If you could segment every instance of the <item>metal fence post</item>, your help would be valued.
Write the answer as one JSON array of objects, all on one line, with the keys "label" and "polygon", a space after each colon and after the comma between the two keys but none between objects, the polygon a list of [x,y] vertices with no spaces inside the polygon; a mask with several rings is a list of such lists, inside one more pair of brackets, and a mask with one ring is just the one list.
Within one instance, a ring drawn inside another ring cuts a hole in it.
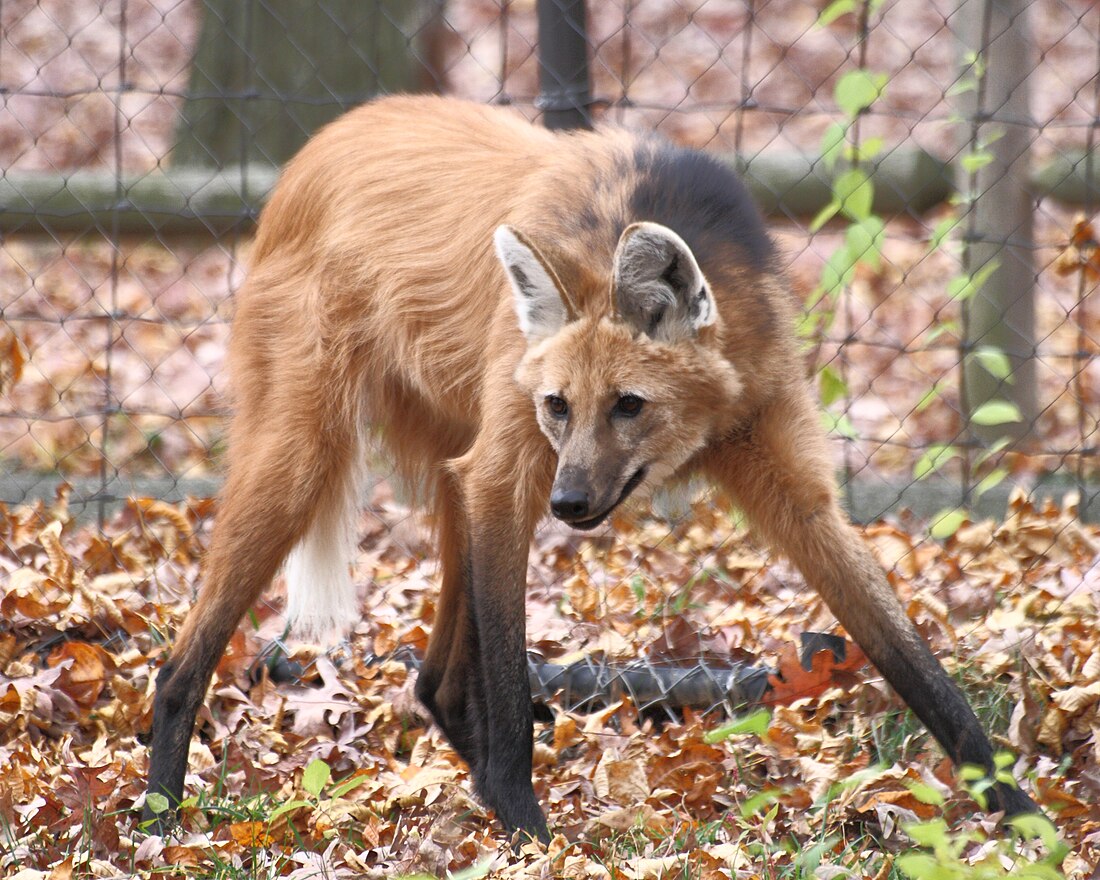
[{"label": "metal fence post", "polygon": [[539,73],[540,92],[535,106],[542,111],[545,126],[551,129],[592,128],[589,108],[591,103],[587,52],[586,11],[585,0],[537,0]]}]

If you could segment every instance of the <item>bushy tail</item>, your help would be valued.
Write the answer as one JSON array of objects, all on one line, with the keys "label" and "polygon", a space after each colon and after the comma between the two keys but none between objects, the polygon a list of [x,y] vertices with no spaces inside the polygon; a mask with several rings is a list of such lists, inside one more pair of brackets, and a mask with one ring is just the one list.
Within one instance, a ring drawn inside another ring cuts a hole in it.
[{"label": "bushy tail", "polygon": [[287,558],[285,572],[288,595],[287,613],[294,633],[307,640],[324,642],[343,636],[361,618],[357,594],[350,570],[358,543],[357,526],[360,509],[360,494],[363,478],[360,456],[355,456],[355,463],[343,482],[320,503],[309,530]]}]

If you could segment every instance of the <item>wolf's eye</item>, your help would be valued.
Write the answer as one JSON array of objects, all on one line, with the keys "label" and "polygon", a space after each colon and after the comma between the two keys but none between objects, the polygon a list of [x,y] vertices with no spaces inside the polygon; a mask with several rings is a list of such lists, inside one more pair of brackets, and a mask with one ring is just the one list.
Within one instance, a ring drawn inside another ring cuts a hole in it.
[{"label": "wolf's eye", "polygon": [[548,411],[556,418],[565,418],[568,414],[569,408],[567,402],[561,397],[554,395],[547,395],[545,399]]},{"label": "wolf's eye", "polygon": [[627,417],[634,417],[638,415],[642,409],[645,401],[636,395],[628,394],[620,396],[615,406],[615,414]]}]

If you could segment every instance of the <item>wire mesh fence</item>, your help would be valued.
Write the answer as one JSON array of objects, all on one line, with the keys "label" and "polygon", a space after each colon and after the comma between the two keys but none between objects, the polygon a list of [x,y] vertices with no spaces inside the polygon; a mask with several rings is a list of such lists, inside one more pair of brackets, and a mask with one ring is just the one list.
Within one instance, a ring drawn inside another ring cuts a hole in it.
[{"label": "wire mesh fence", "polygon": [[[1010,486],[1077,488],[1081,514],[1095,495],[1100,319],[1088,303],[1100,267],[1087,218],[1097,194],[1092,157],[1100,111],[1100,15],[1093,6],[1052,0],[1027,3],[734,2],[575,3],[316,0],[308,9],[290,2],[7,2],[1,4],[0,85],[6,105],[0,122],[4,391],[0,420],[3,502],[46,496],[61,479],[74,486],[67,503],[103,518],[127,494],[175,499],[215,492],[227,402],[223,360],[234,291],[246,271],[249,236],[279,167],[319,125],[380,92],[420,89],[513,105],[533,120],[577,111],[576,122],[643,127],[723,156],[742,170],[780,243],[794,289],[805,304],[806,370],[818,384],[851,510],[867,521],[901,505],[939,518],[945,535],[972,509],[1002,512]],[[558,43],[555,57],[539,59],[539,29]]]},{"label": "wire mesh fence", "polygon": [[[1100,314],[1090,298],[1100,277],[1100,257],[1090,219],[1100,197],[1096,145],[1100,114],[1100,7],[1082,0],[935,0],[921,4],[875,0],[620,0],[599,3],[467,0],[0,0],[0,318],[0,501],[12,506],[72,489],[7,522],[7,565],[48,556],[50,580],[13,579],[3,611],[33,619],[67,580],[48,521],[80,513],[103,524],[124,504],[109,542],[81,539],[91,584],[147,566],[120,612],[93,623],[107,640],[134,636],[133,614],[171,631],[198,584],[198,545],[204,543],[217,487],[229,396],[223,365],[234,294],[246,273],[251,232],[280,167],[318,126],[381,92],[424,90],[512,106],[532,120],[633,126],[712,152],[738,167],[766,213],[803,312],[804,369],[819,391],[849,508],[862,521],[908,507],[919,515],[867,533],[924,633],[957,645],[1008,583],[1042,585],[1046,613],[1097,592],[1095,543],[1076,521],[1096,512],[1100,374]],[[695,674],[729,692],[744,666],[762,689],[769,670],[756,666],[761,605],[769,608],[770,637],[831,625],[826,607],[805,597],[798,575],[753,546],[726,507],[661,500],[660,515],[616,540],[603,533],[583,540],[556,523],[539,529],[531,561],[531,633],[547,657],[600,683],[612,696],[667,710],[674,690]],[[368,619],[355,634],[383,656],[402,644],[421,648],[435,608],[418,592],[436,577],[426,529],[392,493],[384,462],[371,462],[376,475],[364,505],[357,582],[390,585],[364,599]],[[252,640],[275,644],[283,625],[276,605],[259,611]],[[1037,488],[1077,498],[1037,512],[1009,492]],[[1033,632],[1030,660],[1054,681],[1050,646]],[[547,76],[546,33],[556,32],[555,76]],[[931,517],[935,537],[957,536],[951,548],[927,540],[922,517]],[[963,525],[971,511],[994,513],[1002,523]],[[1007,622],[993,641],[1010,651]],[[148,498],[190,501],[181,509]]]},{"label": "wire mesh fence", "polygon": [[[921,475],[939,505],[972,503],[991,472],[1030,486],[1039,474],[1068,473],[1084,492],[1096,446],[1096,320],[1087,303],[1096,276],[1086,227],[1072,254],[1073,216],[1096,199],[1092,160],[1098,111],[1097,16],[1091,6],[1060,3],[980,4],[844,4],[827,8],[806,2],[682,3],[593,3],[585,23],[592,95],[585,108],[595,120],[644,127],[729,157],[742,168],[781,242],[795,289],[807,305],[808,369],[818,370],[850,492],[870,491],[883,510]],[[319,3],[305,21],[295,4],[123,2],[101,4],[5,2],[2,47],[3,262],[6,363],[21,374],[6,390],[0,424],[7,501],[18,501],[43,471],[90,478],[79,493],[100,502],[117,496],[122,478],[159,476],[159,485],[212,473],[226,408],[221,363],[232,291],[241,279],[248,233],[280,164],[323,122],[381,91],[428,88],[479,100],[513,104],[533,119],[550,106],[539,92],[535,3]],[[872,203],[821,222],[863,156]],[[983,400],[1003,400],[1013,409],[984,413],[995,424],[976,427],[967,419]],[[982,455],[1000,436],[1024,439],[990,458]],[[851,115],[843,107],[863,85],[873,90]],[[854,255],[850,242],[870,229],[872,248]]]}]

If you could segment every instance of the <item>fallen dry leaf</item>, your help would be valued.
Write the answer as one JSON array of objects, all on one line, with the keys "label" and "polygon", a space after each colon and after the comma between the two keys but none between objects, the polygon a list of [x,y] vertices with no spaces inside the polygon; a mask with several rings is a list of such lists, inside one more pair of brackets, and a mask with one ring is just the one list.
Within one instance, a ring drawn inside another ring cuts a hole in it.
[{"label": "fallen dry leaf", "polygon": [[603,754],[596,767],[593,782],[594,788],[598,797],[623,806],[642,804],[649,795],[649,786],[644,765],[639,760],[632,758],[621,759],[615,750],[609,750]]},{"label": "fallen dry leaf", "polygon": [[842,686],[852,681],[852,674],[867,664],[867,659],[859,645],[849,644],[844,662],[838,662],[831,650],[819,650],[812,656],[812,669],[806,670],[803,666],[797,650],[793,645],[787,645],[781,650],[777,659],[777,674],[768,676],[770,689],[763,702],[771,704],[790,702],[807,697],[818,696],[831,687]]},{"label": "fallen dry leaf", "polygon": [[113,657],[97,645],[76,641],[66,642],[50,653],[46,661],[49,668],[61,668],[61,673],[56,685],[81,707],[88,708],[97,701],[115,666]]}]

